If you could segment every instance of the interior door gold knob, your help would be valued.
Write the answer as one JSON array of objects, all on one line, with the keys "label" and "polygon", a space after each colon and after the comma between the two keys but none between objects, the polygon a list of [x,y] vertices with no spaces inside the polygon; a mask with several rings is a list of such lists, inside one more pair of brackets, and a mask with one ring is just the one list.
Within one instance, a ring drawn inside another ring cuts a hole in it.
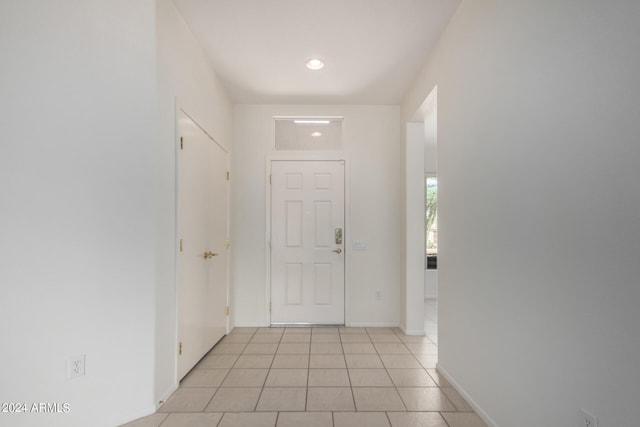
[{"label": "interior door gold knob", "polygon": [[218,254],[210,251],[208,251],[203,254],[204,259],[209,259],[213,257],[218,256]]},{"label": "interior door gold knob", "polygon": [[342,249],[340,248],[335,249],[337,250],[334,250],[332,251],[338,254],[342,253]]}]

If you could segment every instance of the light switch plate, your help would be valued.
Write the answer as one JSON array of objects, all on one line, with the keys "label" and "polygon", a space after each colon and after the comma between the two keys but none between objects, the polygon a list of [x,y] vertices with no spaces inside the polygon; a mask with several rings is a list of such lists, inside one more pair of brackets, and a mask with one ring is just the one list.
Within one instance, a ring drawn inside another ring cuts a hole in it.
[{"label": "light switch plate", "polygon": [[352,249],[355,250],[361,250],[359,251],[367,250],[367,241],[365,240],[353,240],[352,243]]}]

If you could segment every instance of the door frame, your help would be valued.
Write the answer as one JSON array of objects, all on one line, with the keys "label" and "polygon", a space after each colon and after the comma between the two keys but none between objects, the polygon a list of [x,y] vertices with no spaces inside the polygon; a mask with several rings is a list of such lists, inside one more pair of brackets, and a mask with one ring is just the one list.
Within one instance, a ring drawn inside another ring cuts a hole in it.
[{"label": "door frame", "polygon": [[266,156],[265,179],[265,214],[266,219],[264,235],[266,260],[264,325],[271,326],[271,249],[270,245],[271,227],[271,188],[270,179],[273,161],[344,161],[344,167],[344,291],[344,316],[345,326],[351,326],[350,310],[351,292],[351,237],[350,182],[350,154],[342,151],[334,152],[275,152]]}]

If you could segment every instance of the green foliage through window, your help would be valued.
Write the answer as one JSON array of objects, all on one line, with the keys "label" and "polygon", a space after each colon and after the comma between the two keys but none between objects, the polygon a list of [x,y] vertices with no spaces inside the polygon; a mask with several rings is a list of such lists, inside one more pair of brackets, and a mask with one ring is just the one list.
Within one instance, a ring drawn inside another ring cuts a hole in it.
[{"label": "green foliage through window", "polygon": [[426,253],[427,257],[437,255],[438,234],[437,217],[437,208],[438,204],[437,189],[437,177],[426,177],[425,193],[425,211]]}]

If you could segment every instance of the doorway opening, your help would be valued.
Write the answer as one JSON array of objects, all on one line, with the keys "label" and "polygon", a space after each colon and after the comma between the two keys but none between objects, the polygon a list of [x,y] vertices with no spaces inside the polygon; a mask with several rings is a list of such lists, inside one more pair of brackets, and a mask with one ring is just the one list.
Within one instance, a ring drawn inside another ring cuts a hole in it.
[{"label": "doorway opening", "polygon": [[438,316],[437,293],[437,270],[438,248],[438,227],[437,208],[438,204],[437,181],[437,177],[432,173],[425,174],[425,274],[424,282],[425,290],[425,334],[430,337],[437,337],[437,324]]},{"label": "doorway opening", "polygon": [[424,143],[425,207],[424,211],[425,219],[425,264],[424,268],[425,326],[425,334],[437,344],[438,300],[438,272],[437,268],[438,254],[438,182],[437,173],[438,169],[437,158],[437,90],[437,85],[426,98],[420,109],[423,121]]},{"label": "doorway opening", "polygon": [[437,87],[434,88],[406,125],[406,290],[406,317],[404,327],[407,332],[418,334],[426,333],[430,339],[437,340],[437,301],[438,295],[437,272],[437,235],[438,231],[437,212]]}]

